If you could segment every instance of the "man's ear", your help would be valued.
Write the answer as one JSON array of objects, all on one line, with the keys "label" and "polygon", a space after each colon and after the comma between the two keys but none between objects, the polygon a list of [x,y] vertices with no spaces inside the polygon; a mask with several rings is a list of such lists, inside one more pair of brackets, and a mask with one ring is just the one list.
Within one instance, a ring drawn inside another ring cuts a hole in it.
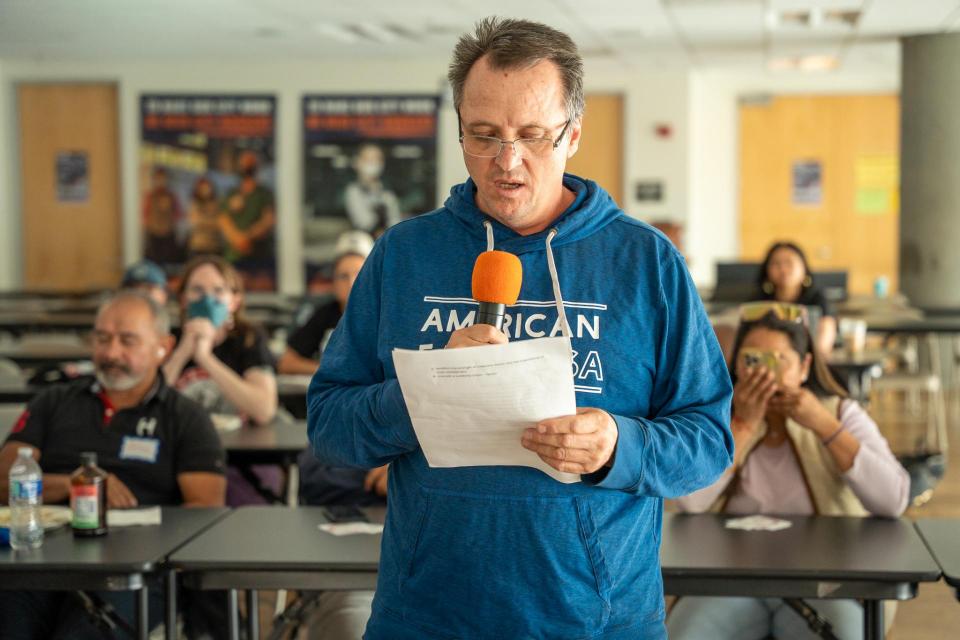
[{"label": "man's ear", "polygon": [[165,361],[175,346],[175,338],[169,334],[160,338],[157,356],[163,361]]},{"label": "man's ear", "polygon": [[582,123],[581,118],[571,122],[567,135],[569,136],[569,143],[567,151],[567,159],[572,158],[578,150],[582,132]]}]

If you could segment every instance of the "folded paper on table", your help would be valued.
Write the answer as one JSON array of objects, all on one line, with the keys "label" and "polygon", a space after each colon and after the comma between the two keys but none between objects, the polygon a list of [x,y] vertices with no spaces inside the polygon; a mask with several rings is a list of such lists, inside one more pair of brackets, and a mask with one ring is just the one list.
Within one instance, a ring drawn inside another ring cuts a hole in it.
[{"label": "folded paper on table", "polygon": [[157,506],[152,507],[128,509],[109,509],[107,512],[107,521],[108,527],[119,527],[145,525],[160,525],[162,521],[161,507]]},{"label": "folded paper on table", "polygon": [[318,528],[325,532],[338,536],[362,534],[382,534],[385,525],[378,523],[350,522],[348,523],[325,523],[318,525]]},{"label": "folded paper on table", "polygon": [[210,417],[216,431],[223,433],[234,431],[241,428],[243,424],[243,421],[241,417],[233,414],[215,413],[211,413]]},{"label": "folded paper on table", "polygon": [[430,467],[516,465],[536,468],[561,482],[572,483],[581,480],[578,474],[561,472],[546,464],[535,453],[521,446],[522,433],[543,420],[577,413],[572,368],[572,352],[569,338],[554,337],[469,348],[421,351],[394,349],[393,358],[404,399],[417,437]]},{"label": "folded paper on table", "polygon": [[788,528],[793,525],[790,521],[763,515],[753,515],[744,517],[727,519],[725,527],[729,529],[737,529],[749,531],[776,531]]}]

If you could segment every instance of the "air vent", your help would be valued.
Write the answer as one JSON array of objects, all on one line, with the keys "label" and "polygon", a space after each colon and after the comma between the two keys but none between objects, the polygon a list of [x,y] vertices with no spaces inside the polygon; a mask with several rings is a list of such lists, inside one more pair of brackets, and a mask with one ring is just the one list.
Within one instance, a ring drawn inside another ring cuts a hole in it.
[{"label": "air vent", "polygon": [[861,11],[856,9],[842,10],[827,10],[817,7],[799,10],[792,9],[779,11],[771,8],[767,13],[766,18],[769,29],[838,29],[851,30],[855,28],[861,16]]},{"label": "air vent", "polygon": [[417,42],[422,39],[421,35],[408,28],[394,24],[384,24],[368,22],[360,23],[319,23],[314,26],[314,30],[318,33],[344,43],[356,43],[363,42],[385,44],[400,42]]}]

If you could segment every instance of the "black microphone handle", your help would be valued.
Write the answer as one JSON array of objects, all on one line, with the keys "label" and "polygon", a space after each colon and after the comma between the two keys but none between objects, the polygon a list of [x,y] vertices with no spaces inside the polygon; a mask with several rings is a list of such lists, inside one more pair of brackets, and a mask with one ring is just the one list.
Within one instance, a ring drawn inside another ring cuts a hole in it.
[{"label": "black microphone handle", "polygon": [[502,329],[505,313],[505,304],[500,303],[486,302],[480,301],[475,324],[486,324],[494,326],[498,329]]}]

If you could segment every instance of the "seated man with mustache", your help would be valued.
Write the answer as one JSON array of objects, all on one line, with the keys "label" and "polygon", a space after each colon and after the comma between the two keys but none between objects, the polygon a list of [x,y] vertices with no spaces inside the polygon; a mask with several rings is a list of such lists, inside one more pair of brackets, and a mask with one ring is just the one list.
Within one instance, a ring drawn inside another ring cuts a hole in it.
[{"label": "seated man with mustache", "polygon": [[[159,369],[173,343],[166,311],[142,292],[124,291],[101,305],[93,333],[93,359],[96,379],[85,377],[49,388],[33,399],[19,418],[0,451],[0,502],[7,503],[9,488],[8,474],[20,448],[29,446],[43,471],[43,498],[46,505],[69,501],[70,475],[79,465],[81,451],[96,452],[99,466],[108,472],[107,496],[110,509],[150,505],[223,506],[225,501],[224,452],[207,413],[198,405],[167,386]],[[0,637],[7,639],[68,637],[75,638],[104,637],[85,613],[79,599],[67,592],[5,592],[0,600]],[[118,592],[98,594],[129,622],[134,618],[134,594]],[[151,623],[159,623],[162,603],[151,602]],[[189,627],[191,614],[184,612]],[[160,597],[160,589],[150,592]]]}]

